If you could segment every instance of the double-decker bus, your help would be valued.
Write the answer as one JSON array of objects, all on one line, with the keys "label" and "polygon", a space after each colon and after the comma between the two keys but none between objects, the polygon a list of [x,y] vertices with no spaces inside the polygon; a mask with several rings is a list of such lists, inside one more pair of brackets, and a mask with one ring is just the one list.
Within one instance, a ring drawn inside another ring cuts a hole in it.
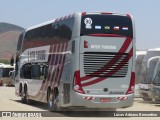
[{"label": "double-decker bus", "polygon": [[49,103],[48,104],[49,111],[55,111],[62,110],[65,108],[101,108],[99,109],[108,108],[115,108],[128,107],[133,105],[135,76],[135,30],[133,17],[127,14],[123,14],[99,12],[94,13],[85,12],[81,13],[77,13],[63,17],[38,25],[29,28],[20,35],[17,47],[16,64],[16,75],[15,82],[16,94],[21,97],[24,102],[29,103],[33,100]]}]

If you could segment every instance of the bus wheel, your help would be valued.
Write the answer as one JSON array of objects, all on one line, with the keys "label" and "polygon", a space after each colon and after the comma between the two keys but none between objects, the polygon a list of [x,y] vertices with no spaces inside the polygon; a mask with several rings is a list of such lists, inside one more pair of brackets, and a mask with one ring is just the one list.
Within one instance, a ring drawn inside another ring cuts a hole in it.
[{"label": "bus wheel", "polygon": [[63,110],[62,109],[60,106],[60,104],[59,95],[54,93],[54,96],[51,91],[50,89],[48,92],[47,98],[48,96],[47,101],[48,99],[48,107],[49,111],[56,112]]},{"label": "bus wheel", "polygon": [[27,86],[24,90],[24,92],[22,92],[21,97],[23,103],[30,104],[32,103],[32,100],[29,99],[28,91],[27,90]]},{"label": "bus wheel", "polygon": [[23,90],[21,90],[20,94],[22,102],[25,103],[26,103],[26,100],[25,99]]}]

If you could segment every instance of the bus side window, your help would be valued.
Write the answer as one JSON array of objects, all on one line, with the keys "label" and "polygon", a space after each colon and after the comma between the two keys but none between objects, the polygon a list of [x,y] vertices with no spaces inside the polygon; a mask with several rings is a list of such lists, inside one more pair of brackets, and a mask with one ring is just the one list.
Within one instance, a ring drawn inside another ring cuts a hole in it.
[{"label": "bus side window", "polygon": [[26,68],[27,72],[26,70],[26,75],[27,77],[25,78],[30,79],[31,79],[31,65],[29,64],[26,65],[27,69]]},{"label": "bus side window", "polygon": [[45,66],[44,65],[40,65],[40,80],[44,80],[44,71],[45,67],[44,69]]},{"label": "bus side window", "polygon": [[40,66],[37,64],[32,64],[32,66],[31,70],[32,68],[31,73],[31,77],[32,79],[36,79],[39,80],[40,78]]},{"label": "bus side window", "polygon": [[44,74],[44,79],[47,79],[48,73],[48,65],[45,65]]},{"label": "bus side window", "polygon": [[24,66],[22,66],[20,70],[20,77],[23,78],[24,78]]}]

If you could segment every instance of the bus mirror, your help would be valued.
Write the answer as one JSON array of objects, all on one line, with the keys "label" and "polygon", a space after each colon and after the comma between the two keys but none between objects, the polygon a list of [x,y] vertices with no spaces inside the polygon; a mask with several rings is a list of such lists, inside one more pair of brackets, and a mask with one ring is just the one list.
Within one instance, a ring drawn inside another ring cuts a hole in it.
[{"label": "bus mirror", "polygon": [[14,64],[14,58],[12,57],[10,61],[11,66],[15,65]]}]

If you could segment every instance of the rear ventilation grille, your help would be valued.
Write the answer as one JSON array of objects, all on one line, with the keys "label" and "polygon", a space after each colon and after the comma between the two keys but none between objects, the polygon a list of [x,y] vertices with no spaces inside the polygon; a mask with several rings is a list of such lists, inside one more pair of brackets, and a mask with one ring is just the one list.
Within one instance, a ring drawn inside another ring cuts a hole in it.
[{"label": "rear ventilation grille", "polygon": [[83,61],[84,71],[87,76],[100,77],[125,77],[127,75],[128,69],[129,59],[129,55],[126,53],[116,53],[100,52],[85,52],[83,57]]}]

